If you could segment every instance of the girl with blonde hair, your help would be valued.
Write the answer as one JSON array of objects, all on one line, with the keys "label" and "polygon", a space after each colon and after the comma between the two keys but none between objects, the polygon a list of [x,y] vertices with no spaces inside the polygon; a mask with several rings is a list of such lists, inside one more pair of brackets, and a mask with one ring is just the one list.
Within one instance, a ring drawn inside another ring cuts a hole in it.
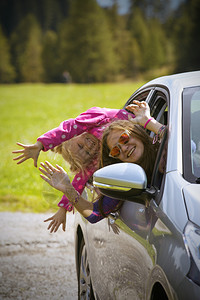
[{"label": "girl with blonde hair", "polygon": [[[72,184],[73,188],[81,195],[87,182],[98,167],[98,158],[100,147],[100,141],[104,130],[108,124],[118,119],[127,119],[134,115],[123,109],[110,109],[106,108],[92,107],[75,118],[64,121],[58,127],[51,130],[39,137],[34,145],[26,145],[19,143],[16,144],[24,149],[20,150],[16,150],[12,152],[21,154],[13,159],[18,161],[17,164],[21,164],[28,159],[32,158],[34,161],[34,166],[37,167],[37,161],[41,150],[44,151],[53,150],[61,154],[66,161],[70,164],[71,171],[73,171],[75,175]],[[73,201],[69,201],[65,194],[62,198],[58,205],[60,208],[56,214],[44,221],[51,221],[48,228],[52,232],[56,232],[61,224],[63,224],[63,230],[65,230],[66,218],[66,212],[73,210]]]}]

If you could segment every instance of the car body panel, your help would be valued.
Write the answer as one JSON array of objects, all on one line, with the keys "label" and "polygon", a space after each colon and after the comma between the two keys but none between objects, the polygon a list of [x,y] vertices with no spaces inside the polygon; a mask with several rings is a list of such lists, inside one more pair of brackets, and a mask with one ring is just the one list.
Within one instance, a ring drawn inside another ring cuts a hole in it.
[{"label": "car body panel", "polygon": [[180,173],[176,171],[177,172],[171,172],[166,174],[165,183],[165,187],[163,193],[162,199],[160,203],[160,207],[162,210],[169,218],[180,231],[183,232],[185,226],[188,220],[188,217],[184,201],[183,200],[182,187],[188,185],[188,181],[187,183],[182,177]]},{"label": "car body panel", "polygon": [[[183,193],[185,197],[186,205],[188,213],[189,219],[190,220],[199,226],[200,226],[200,189],[200,185],[190,184],[191,185],[187,185],[184,189],[183,187]],[[192,202],[191,200],[192,198]]]},{"label": "car body panel", "polygon": [[[191,279],[192,256],[186,242],[184,231],[189,221],[200,227],[200,185],[187,181],[183,175],[183,131],[182,127],[183,103],[183,92],[186,87],[200,85],[200,71],[167,76],[150,81],[135,92],[130,98],[125,105],[134,99],[146,100],[152,107],[157,105],[156,95],[166,101],[168,113],[168,142],[166,171],[162,179],[161,187],[157,188],[155,193],[142,193],[141,202],[136,201],[136,198],[129,199],[124,197],[124,202],[119,212],[112,213],[109,217],[95,224],[91,224],[78,214],[76,214],[75,224],[76,258],[77,263],[78,244],[80,239],[84,238],[88,254],[93,288],[95,299],[131,299],[152,300],[156,299],[185,300],[191,299],[196,300],[200,299],[200,286]],[[87,200],[94,199],[94,191],[87,189]],[[164,292],[165,298],[158,298]],[[125,176],[129,178],[129,172]]]}]

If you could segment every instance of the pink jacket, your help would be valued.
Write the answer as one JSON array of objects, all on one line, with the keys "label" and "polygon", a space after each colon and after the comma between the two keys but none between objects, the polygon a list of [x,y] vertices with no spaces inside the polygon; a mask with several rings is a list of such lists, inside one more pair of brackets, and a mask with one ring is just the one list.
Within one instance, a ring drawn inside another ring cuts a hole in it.
[{"label": "pink jacket", "polygon": [[[43,151],[47,151],[51,149],[65,141],[70,139],[75,136],[82,134],[83,132],[87,132],[94,135],[97,139],[101,139],[105,127],[109,125],[109,123],[117,119],[123,119],[127,120],[129,113],[133,118],[134,115],[122,109],[112,109],[93,107],[82,113],[78,117],[64,121],[58,127],[51,130],[39,137],[37,140],[41,142],[44,147]],[[82,193],[87,182],[96,169],[95,167],[92,169],[87,169],[84,174],[80,173],[76,174],[72,182],[73,187],[75,188],[78,193]],[[61,200],[58,205],[59,207],[63,207],[70,211],[72,210],[72,206],[69,201],[64,194]]]}]

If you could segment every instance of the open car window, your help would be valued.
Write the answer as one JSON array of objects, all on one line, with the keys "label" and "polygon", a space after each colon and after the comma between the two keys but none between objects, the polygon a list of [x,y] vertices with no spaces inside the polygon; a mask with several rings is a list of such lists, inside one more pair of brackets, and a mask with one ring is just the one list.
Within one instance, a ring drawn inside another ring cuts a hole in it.
[{"label": "open car window", "polygon": [[137,93],[137,92],[132,95],[128,100],[124,106],[125,109],[127,105],[131,104],[134,100],[143,101],[147,101],[147,100],[153,92],[151,89],[148,89],[143,91],[139,93]]},{"label": "open car window", "polygon": [[[168,125],[168,91],[162,88],[157,87],[153,87],[150,90],[150,88],[145,90],[138,93],[137,92],[132,95],[127,102],[124,107],[126,107],[126,105],[130,104],[135,100],[148,102],[148,103],[150,107],[151,116],[155,118],[156,120],[164,125]],[[162,142],[159,148],[159,149],[156,161],[152,178],[152,185],[158,190],[160,189],[164,173],[165,173],[167,156],[167,133],[165,136],[165,141]],[[147,131],[152,138],[156,135],[152,132],[147,130]]]},{"label": "open car window", "polygon": [[[157,196],[156,202],[159,202],[159,199],[161,199],[161,194],[163,193],[160,193],[163,180],[164,180],[165,176],[164,176],[166,171],[167,157],[168,134],[167,129],[160,144],[155,164],[151,182],[151,186],[154,188],[158,191]],[[153,95],[151,99],[150,100],[149,104],[151,111],[151,116],[153,116],[157,121],[166,126],[167,126],[168,122],[168,94],[164,91],[159,90],[157,91],[155,90]],[[153,137],[155,136],[155,133],[151,132],[148,133]]]}]

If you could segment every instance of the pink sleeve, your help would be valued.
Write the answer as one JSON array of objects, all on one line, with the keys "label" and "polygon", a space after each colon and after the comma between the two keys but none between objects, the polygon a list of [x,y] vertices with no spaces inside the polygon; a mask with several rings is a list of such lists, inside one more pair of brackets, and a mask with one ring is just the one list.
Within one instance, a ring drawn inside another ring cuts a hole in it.
[{"label": "pink sleeve", "polygon": [[112,111],[114,110],[109,111],[108,114],[110,118],[118,119],[123,120],[128,120],[129,114],[133,119],[135,116],[135,115],[123,109],[119,109],[118,111],[117,109],[115,113],[114,116]]},{"label": "pink sleeve", "polygon": [[45,133],[36,140],[40,141],[43,144],[44,148],[43,150],[46,151],[53,148],[58,145],[65,141],[70,139],[76,135],[79,135],[84,132],[88,132],[103,121],[104,120],[106,121],[108,117],[107,116],[107,111],[115,111],[115,115],[118,110],[111,110],[102,108],[94,107],[89,109],[85,112],[81,114],[77,117],[73,119],[69,119],[65,121],[62,122],[59,126],[59,127],[53,129]]}]

